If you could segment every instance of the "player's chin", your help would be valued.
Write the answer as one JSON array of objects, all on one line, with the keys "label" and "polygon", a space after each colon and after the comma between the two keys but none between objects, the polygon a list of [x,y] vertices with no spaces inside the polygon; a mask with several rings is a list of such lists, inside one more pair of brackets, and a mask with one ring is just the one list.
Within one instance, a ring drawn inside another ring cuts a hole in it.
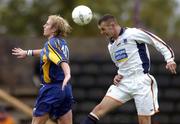
[{"label": "player's chin", "polygon": [[112,38],[108,35],[106,33],[105,36],[104,34],[105,38],[109,40],[110,39]]},{"label": "player's chin", "polygon": [[112,40],[112,37],[108,36],[105,37],[109,40]]},{"label": "player's chin", "polygon": [[47,35],[44,31],[43,35],[46,37]]}]

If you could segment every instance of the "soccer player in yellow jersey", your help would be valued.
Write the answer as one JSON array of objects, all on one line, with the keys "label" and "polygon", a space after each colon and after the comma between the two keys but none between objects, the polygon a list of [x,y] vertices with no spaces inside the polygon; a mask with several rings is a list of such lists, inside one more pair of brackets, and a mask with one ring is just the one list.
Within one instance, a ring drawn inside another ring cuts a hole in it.
[{"label": "soccer player in yellow jersey", "polygon": [[33,112],[32,124],[45,124],[49,117],[50,118],[57,119],[58,124],[72,124],[72,110],[73,98],[71,86],[70,81],[71,76],[70,72],[69,61],[69,52],[68,47],[66,42],[63,38],[71,31],[71,27],[70,26],[66,20],[60,16],[54,15],[50,15],[46,23],[45,23],[43,27],[44,29],[44,36],[47,37],[47,41],[45,43],[43,48],[38,50],[24,50],[20,48],[16,48],[12,49],[12,54],[16,56],[18,57],[16,58],[25,58],[28,56],[40,56],[40,71],[42,87],[41,87],[34,107]]}]

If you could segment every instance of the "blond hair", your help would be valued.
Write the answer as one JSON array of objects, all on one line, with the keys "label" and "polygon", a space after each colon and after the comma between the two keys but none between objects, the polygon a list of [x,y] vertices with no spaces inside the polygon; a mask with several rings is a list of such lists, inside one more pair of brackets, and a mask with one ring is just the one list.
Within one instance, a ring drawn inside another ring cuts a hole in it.
[{"label": "blond hair", "polygon": [[68,33],[69,34],[70,33],[72,28],[71,27],[67,21],[68,20],[66,20],[60,16],[58,15],[50,15],[49,18],[50,19],[52,20],[52,27],[56,29],[55,35],[58,36],[59,35],[63,37],[66,37]]}]

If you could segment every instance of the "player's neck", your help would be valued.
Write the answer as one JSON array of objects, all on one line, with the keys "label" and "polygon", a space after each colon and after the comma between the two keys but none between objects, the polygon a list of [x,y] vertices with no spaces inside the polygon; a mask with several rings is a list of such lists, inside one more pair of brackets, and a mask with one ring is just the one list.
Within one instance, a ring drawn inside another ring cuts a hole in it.
[{"label": "player's neck", "polygon": [[53,36],[54,38],[54,35],[50,35],[48,38],[49,41]]}]

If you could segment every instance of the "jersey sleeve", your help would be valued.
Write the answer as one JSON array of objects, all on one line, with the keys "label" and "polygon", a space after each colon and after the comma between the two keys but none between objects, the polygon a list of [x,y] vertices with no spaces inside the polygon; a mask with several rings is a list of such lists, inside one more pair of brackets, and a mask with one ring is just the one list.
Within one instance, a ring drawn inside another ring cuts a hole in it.
[{"label": "jersey sleeve", "polygon": [[136,33],[133,33],[133,39],[140,43],[146,43],[151,45],[155,47],[164,57],[166,61],[166,62],[173,61],[175,59],[173,50],[160,38],[154,34],[144,30],[140,29],[136,29],[136,31],[135,31]]},{"label": "jersey sleeve", "polygon": [[46,54],[47,58],[55,64],[58,65],[62,62],[68,62],[67,58],[66,57],[61,49],[61,47],[60,43],[56,42],[52,40],[51,40],[47,43],[46,50]]}]

